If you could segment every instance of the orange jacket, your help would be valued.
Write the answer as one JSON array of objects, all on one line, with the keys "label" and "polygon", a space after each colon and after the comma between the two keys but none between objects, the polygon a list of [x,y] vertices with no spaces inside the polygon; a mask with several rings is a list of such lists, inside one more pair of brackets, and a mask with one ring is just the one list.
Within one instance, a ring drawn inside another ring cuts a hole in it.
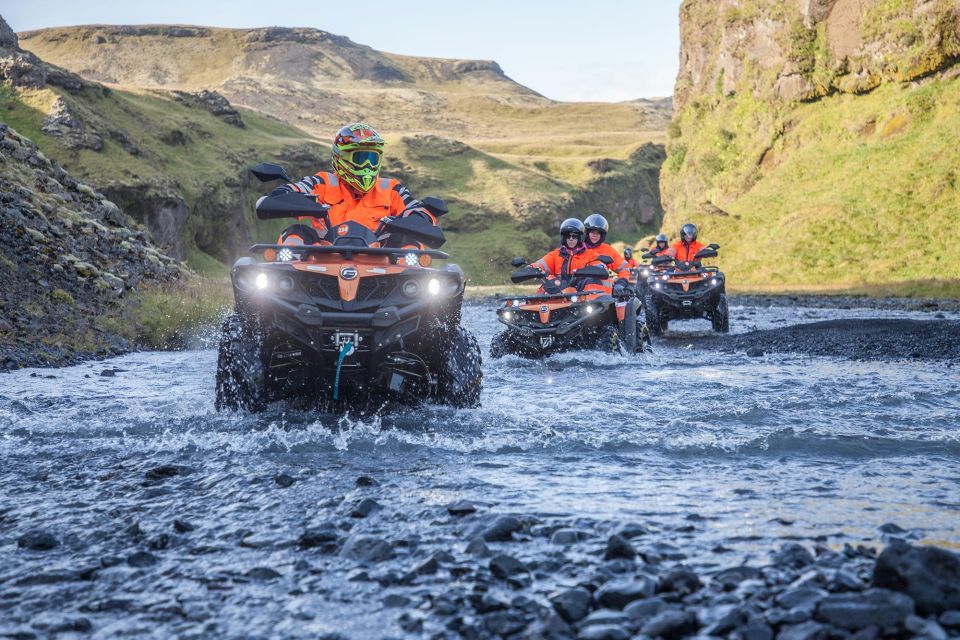
[{"label": "orange jacket", "polygon": [[[355,221],[376,232],[382,218],[386,216],[409,215],[415,212],[421,214],[436,225],[436,220],[410,193],[400,182],[394,179],[379,178],[372,189],[364,194],[359,193],[340,181],[336,174],[321,171],[298,182],[284,185],[287,190],[315,194],[319,203],[332,205],[329,212],[330,223],[334,226],[350,221]],[[313,227],[317,228],[322,236],[326,233],[326,226],[323,220],[316,218],[309,218]]]},{"label": "orange jacket", "polygon": [[695,240],[688,245],[684,244],[683,241],[679,241],[671,247],[671,253],[677,260],[687,262],[693,261],[696,253],[706,246]]},{"label": "orange jacket", "polygon": [[595,265],[603,266],[598,259],[599,254],[594,250],[584,247],[582,251],[572,253],[563,246],[550,252],[531,265],[536,268],[551,276],[569,276],[575,271],[586,266]]},{"label": "orange jacket", "polygon": [[602,255],[607,255],[614,261],[606,268],[617,273],[617,277],[628,279],[630,275],[629,272],[629,266],[627,262],[618,251],[617,252],[610,244],[603,243],[594,247],[587,247]]}]

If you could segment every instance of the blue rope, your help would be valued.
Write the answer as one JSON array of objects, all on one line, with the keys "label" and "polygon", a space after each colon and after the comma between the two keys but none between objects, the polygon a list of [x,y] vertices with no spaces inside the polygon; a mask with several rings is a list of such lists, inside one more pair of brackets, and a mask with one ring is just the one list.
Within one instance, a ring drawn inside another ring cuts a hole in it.
[{"label": "blue rope", "polygon": [[343,362],[348,353],[352,347],[352,342],[345,342],[342,347],[338,359],[335,377],[335,382],[333,392],[333,399],[337,401],[339,393],[339,389],[340,373]]}]

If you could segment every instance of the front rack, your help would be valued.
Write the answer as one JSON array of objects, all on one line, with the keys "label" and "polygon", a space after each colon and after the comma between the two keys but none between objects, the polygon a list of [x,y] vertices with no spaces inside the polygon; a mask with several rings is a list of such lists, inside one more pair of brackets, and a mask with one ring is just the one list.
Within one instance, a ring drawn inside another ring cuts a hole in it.
[{"label": "front rack", "polygon": [[352,259],[354,255],[365,255],[386,256],[397,258],[412,254],[419,256],[424,255],[438,259],[449,259],[449,254],[438,250],[431,250],[371,247],[351,246],[302,245],[258,244],[249,248],[252,253],[261,253],[271,249],[277,251],[284,249],[295,251],[304,254],[336,254],[343,255],[347,260]]}]

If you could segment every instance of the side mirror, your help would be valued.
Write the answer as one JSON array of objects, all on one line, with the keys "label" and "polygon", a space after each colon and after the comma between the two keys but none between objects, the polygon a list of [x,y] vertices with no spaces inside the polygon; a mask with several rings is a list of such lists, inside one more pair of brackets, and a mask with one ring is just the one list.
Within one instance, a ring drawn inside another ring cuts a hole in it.
[{"label": "side mirror", "polygon": [[530,263],[523,257],[515,257],[510,262],[511,266],[518,268],[522,267]]},{"label": "side mirror", "polygon": [[716,257],[718,255],[717,251],[712,249],[707,248],[699,250],[694,256],[694,260],[699,260],[699,259]]},{"label": "side mirror", "polygon": [[652,258],[651,263],[653,265],[662,265],[667,264],[674,261],[674,258],[670,256],[660,256]]},{"label": "side mirror", "polygon": [[613,259],[610,256],[606,255],[600,255],[597,259],[602,263],[609,266],[613,263]]},{"label": "side mirror", "polygon": [[431,196],[425,198],[421,201],[424,207],[434,216],[438,218],[447,214],[449,210],[444,200],[440,198]]},{"label": "side mirror", "polygon": [[720,247],[721,246],[715,243],[712,243],[708,245],[707,248],[714,250],[718,250]]},{"label": "side mirror", "polygon": [[275,180],[284,180],[288,182],[294,182],[287,174],[282,166],[269,163],[259,163],[250,169],[251,173],[262,182],[269,182]]}]

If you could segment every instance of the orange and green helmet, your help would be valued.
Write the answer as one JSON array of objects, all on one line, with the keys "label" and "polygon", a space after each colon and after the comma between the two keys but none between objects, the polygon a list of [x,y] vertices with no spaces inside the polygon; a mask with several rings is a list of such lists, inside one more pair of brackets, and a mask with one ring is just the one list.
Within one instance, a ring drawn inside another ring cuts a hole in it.
[{"label": "orange and green helmet", "polygon": [[342,180],[360,192],[365,193],[371,190],[376,182],[380,170],[385,142],[377,131],[363,123],[355,123],[342,127],[336,135],[332,146],[334,171]]}]

